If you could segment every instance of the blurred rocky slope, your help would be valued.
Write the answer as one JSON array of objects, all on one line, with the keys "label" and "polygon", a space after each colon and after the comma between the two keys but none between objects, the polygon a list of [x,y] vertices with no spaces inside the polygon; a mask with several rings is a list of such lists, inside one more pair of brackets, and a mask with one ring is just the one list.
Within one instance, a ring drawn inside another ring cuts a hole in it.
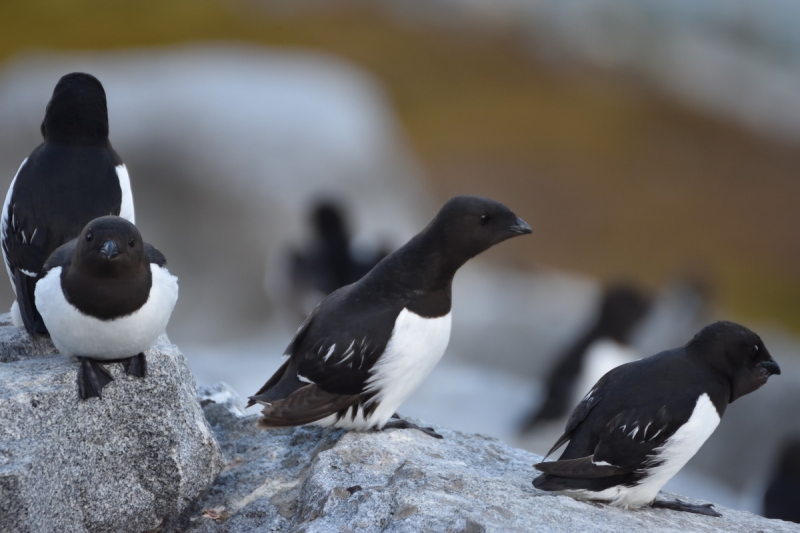
[{"label": "blurred rocky slope", "polygon": [[[131,177],[138,225],[146,239],[164,251],[171,268],[181,279],[182,295],[169,329],[178,343],[187,336],[209,340],[231,338],[261,327],[271,308],[263,290],[265,263],[269,249],[302,238],[308,206],[315,198],[329,196],[342,200],[364,239],[385,239],[393,248],[412,235],[433,210],[383,94],[364,72],[337,58],[298,51],[270,52],[256,48],[211,46],[103,54],[45,55],[20,58],[5,67],[0,76],[0,186],[5,190],[21,161],[41,140],[38,128],[52,90],[61,75],[71,71],[89,71],[102,81],[108,96],[111,141],[126,163]],[[8,284],[0,284],[3,300],[11,301]]]}]

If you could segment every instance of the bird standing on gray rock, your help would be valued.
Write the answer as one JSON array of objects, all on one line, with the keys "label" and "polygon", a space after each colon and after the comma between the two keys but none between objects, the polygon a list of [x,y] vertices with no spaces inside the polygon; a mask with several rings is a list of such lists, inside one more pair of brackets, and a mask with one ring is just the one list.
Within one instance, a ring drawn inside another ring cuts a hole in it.
[{"label": "bird standing on gray rock", "polygon": [[16,300],[10,309],[14,326],[24,326],[31,333],[48,333],[35,304],[34,288],[43,264],[55,249],[77,236],[85,225],[94,218],[111,214],[120,216],[134,222],[134,209],[129,177],[125,166],[110,144],[106,95],[100,82],[90,74],[72,73],[60,79],[47,106],[41,130],[44,140],[22,163],[8,190],[3,209],[1,223],[3,256]]},{"label": "bird standing on gray rock", "polygon": [[728,403],[763,386],[771,375],[780,373],[780,368],[771,356],[759,336],[743,326],[729,322],[717,322],[704,328],[685,346],[617,367],[602,377],[572,412],[564,433],[549,451],[545,459],[565,443],[570,442],[559,460],[533,465],[542,473],[532,482],[537,489],[562,493],[578,499],[604,501],[618,507],[635,508],[645,505],[718,516],[712,505],[694,505],[677,501],[655,501],[658,492],[694,455],[717,427]]},{"label": "bird standing on gray rock", "polygon": [[178,281],[167,269],[165,257],[152,246],[144,242],[137,228],[125,219],[113,215],[92,220],[83,230],[80,236],[55,250],[43,267],[41,279],[37,282],[35,292],[39,310],[55,345],[63,355],[77,357],[81,364],[78,375],[79,392],[82,399],[101,396],[101,391],[113,378],[100,362],[124,362],[127,374],[144,378],[146,373],[145,352],[165,330],[178,296]]},{"label": "bird standing on gray rock", "polygon": [[441,438],[432,428],[421,428],[396,416],[395,411],[425,379],[443,354],[449,341],[451,324],[451,286],[456,271],[471,258],[506,239],[532,232],[530,227],[507,207],[493,200],[471,196],[456,196],[446,203],[428,226],[405,245],[382,260],[363,278],[332,293],[308,316],[285,351],[288,359],[270,379],[250,400],[248,406],[258,403],[264,406],[259,424],[266,428],[313,424],[360,430],[390,428],[413,428]]}]

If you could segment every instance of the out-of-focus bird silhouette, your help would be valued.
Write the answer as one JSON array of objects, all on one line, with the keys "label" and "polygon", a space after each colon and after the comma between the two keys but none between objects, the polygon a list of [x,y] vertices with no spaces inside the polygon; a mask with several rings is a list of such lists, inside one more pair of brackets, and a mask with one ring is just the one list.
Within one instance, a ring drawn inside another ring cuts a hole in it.
[{"label": "out-of-focus bird silhouette", "polygon": [[576,389],[584,380],[579,379],[589,357],[593,362],[593,366],[605,366],[598,359],[608,359],[608,355],[617,360],[606,371],[630,359],[633,352],[625,347],[634,328],[650,309],[650,298],[633,286],[626,284],[615,284],[605,289],[596,318],[585,332],[563,352],[558,356],[556,364],[547,376],[545,399],[524,421],[520,428],[522,433],[529,432],[544,422],[557,420],[567,415],[573,406]]},{"label": "out-of-focus bird silhouette", "polygon": [[764,495],[762,513],[764,517],[800,523],[800,437],[796,437],[785,442],[776,471]]},{"label": "out-of-focus bird silhouette", "polygon": [[275,292],[280,292],[284,300],[301,315],[305,316],[326,296],[340,287],[351,284],[361,278],[390,252],[384,248],[358,249],[353,246],[345,209],[337,202],[327,199],[316,202],[310,211],[309,216],[312,238],[306,246],[289,249],[284,257],[282,281],[276,283],[286,285],[275,288]]}]

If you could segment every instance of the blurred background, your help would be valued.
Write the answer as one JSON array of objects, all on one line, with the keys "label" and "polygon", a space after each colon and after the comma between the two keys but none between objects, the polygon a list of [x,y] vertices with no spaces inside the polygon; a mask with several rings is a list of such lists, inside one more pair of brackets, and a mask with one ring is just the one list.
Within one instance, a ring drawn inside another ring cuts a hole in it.
[{"label": "blurred background", "polygon": [[[732,404],[715,434],[667,489],[760,514],[765,491],[784,496],[798,484],[800,447],[789,443],[800,434],[800,179],[800,5],[784,0],[613,1],[609,0],[384,0],[380,1],[256,0],[7,0],[0,4],[0,186],[5,191],[20,163],[41,140],[39,127],[53,87],[62,74],[78,70],[95,74],[107,89],[112,143],[129,167],[139,226],[146,240],[161,248],[181,282],[181,296],[168,332],[189,358],[198,383],[227,382],[244,397],[255,392],[278,366],[280,355],[305,314],[327,292],[362,275],[374,262],[418,232],[446,199],[456,194],[483,194],[505,203],[534,227],[534,235],[500,245],[463,268],[455,280],[452,341],[444,358],[402,413],[458,430],[485,433],[543,455],[561,431],[569,411],[595,380],[614,365],[684,344],[701,326],[720,318],[740,321],[760,333],[784,372],[762,389]],[[9,285],[1,283],[0,303],[5,309],[14,300]]]}]

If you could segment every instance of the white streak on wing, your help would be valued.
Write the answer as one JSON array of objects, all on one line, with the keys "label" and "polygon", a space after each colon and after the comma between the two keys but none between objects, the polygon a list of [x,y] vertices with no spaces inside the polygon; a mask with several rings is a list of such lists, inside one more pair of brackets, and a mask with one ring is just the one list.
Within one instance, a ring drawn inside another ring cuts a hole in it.
[{"label": "white streak on wing", "polygon": [[121,200],[120,212],[119,216],[126,219],[135,225],[135,219],[133,198],[131,188],[129,175],[125,165],[123,164],[115,167],[122,195]]},{"label": "white streak on wing", "polygon": [[347,360],[354,355],[355,351],[353,348],[354,346],[354,342],[356,341],[351,341],[351,343],[344,353],[342,359],[340,360],[336,363],[337,365],[343,363]]},{"label": "white streak on wing", "polygon": [[663,430],[664,429],[663,427],[657,431],[649,440],[651,441],[655,439]]},{"label": "white streak on wing", "polygon": [[33,233],[31,237],[31,243],[34,240],[36,235],[38,231],[38,227],[36,228],[35,228]]},{"label": "white streak on wing", "polygon": [[24,229],[21,232],[22,239],[22,243],[25,244],[27,244],[28,243],[26,235]]},{"label": "white streak on wing", "polygon": [[639,427],[640,426],[636,426],[629,434],[628,436],[629,436],[633,439],[634,439],[636,434],[637,434]]},{"label": "white streak on wing", "polygon": [[626,425],[622,425],[621,427],[620,425],[620,429],[623,433],[625,431],[626,427]]},{"label": "white streak on wing", "polygon": [[335,343],[331,345],[326,354],[323,358],[324,361],[327,361],[335,351],[336,344]]},{"label": "white streak on wing", "polygon": [[649,422],[646,426],[643,431],[643,440],[646,440],[646,434],[648,429],[652,423],[653,422]]},{"label": "white streak on wing", "polygon": [[297,376],[298,380],[304,383],[310,384],[314,384],[315,383],[308,378],[299,374],[297,374]]},{"label": "white streak on wing", "polygon": [[36,273],[28,271],[23,269],[19,269],[19,271],[29,277],[36,277],[37,275]]},{"label": "white streak on wing", "polygon": [[601,461],[597,462],[593,460],[592,459],[592,463],[597,466],[614,466],[609,463],[605,461]]},{"label": "white streak on wing", "polygon": [[[27,161],[27,157],[21,164],[10,185],[3,206],[2,217],[0,220],[0,230],[2,233],[2,240],[5,241],[7,237],[8,223],[8,212],[14,188],[17,177]],[[11,267],[7,258],[4,246],[0,246],[2,248],[2,252],[8,275],[14,292],[16,293],[16,288],[12,273]]]},{"label": "white streak on wing", "polygon": [[130,357],[148,349],[165,330],[178,296],[178,279],[163,268],[151,263],[152,285],[148,299],[142,307],[129,315],[111,320],[101,320],[82,313],[69,303],[64,296],[60,281],[61,267],[52,268],[36,285],[35,294],[37,307],[59,352],[66,356],[85,356],[103,360]]}]

